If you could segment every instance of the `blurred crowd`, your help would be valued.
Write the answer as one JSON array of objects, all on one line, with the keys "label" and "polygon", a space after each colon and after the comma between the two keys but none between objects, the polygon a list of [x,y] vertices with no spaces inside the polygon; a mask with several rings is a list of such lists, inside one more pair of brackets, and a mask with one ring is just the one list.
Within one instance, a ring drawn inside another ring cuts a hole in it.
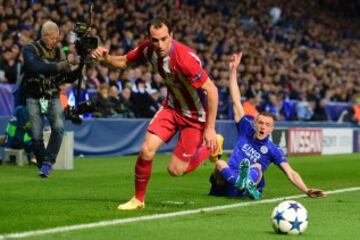
[{"label": "blurred crowd", "polygon": [[[75,1],[36,0],[30,1],[0,0],[0,82],[15,84],[20,77],[22,63],[21,48],[30,41],[37,39],[41,24],[50,18],[60,26],[62,48],[66,51],[69,62],[76,64],[79,60],[74,45],[74,36],[72,29],[75,22],[90,20],[90,3],[94,4],[91,34],[99,39],[100,44],[110,49],[112,54],[122,55],[136,46],[138,42],[146,37],[146,22],[157,15],[166,16],[174,26],[174,38],[196,50],[201,58],[204,67],[219,88],[219,98],[218,119],[231,119],[232,111],[229,101],[228,76],[228,59],[232,53],[242,51],[243,59],[238,79],[243,97],[245,109],[250,113],[266,110],[272,112],[281,120],[303,120],[326,121],[329,117],[325,110],[327,104],[335,102],[345,102],[351,106],[342,118],[360,122],[360,43],[360,1],[318,0],[276,0],[258,1],[254,0],[230,1],[204,0],[200,1],[182,0],[175,0]],[[159,107],[167,92],[160,76],[148,66],[138,66],[122,71],[94,63],[83,72],[83,91],[101,107],[93,116],[98,117],[120,116],[126,118],[140,117],[147,118],[152,117]],[[65,104],[76,86],[62,85],[62,100]]]}]

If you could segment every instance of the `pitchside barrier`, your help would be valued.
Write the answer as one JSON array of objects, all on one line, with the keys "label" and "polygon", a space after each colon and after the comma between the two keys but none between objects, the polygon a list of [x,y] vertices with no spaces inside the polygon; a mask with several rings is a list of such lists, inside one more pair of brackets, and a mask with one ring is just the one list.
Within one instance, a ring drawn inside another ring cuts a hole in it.
[{"label": "pitchside barrier", "polygon": [[[360,152],[360,126],[348,123],[320,122],[278,122],[276,128],[273,132],[271,139],[283,149],[286,154],[291,155],[326,154],[334,154]],[[127,119],[109,118],[107,119],[86,119],[82,125],[74,125],[67,121],[65,123],[66,132],[74,132],[74,155],[95,156],[115,156],[133,154],[138,153],[145,135],[149,119]],[[233,148],[235,144],[237,135],[236,134],[237,130],[232,120],[218,120],[216,127],[217,132],[223,135],[225,139],[224,146],[225,151],[230,152]],[[176,143],[177,135],[172,140],[161,148],[159,152],[171,152]],[[0,134],[4,133],[8,118],[0,118]]]},{"label": "pitchside barrier", "polygon": [[[70,131],[66,131],[64,134],[60,149],[57,157],[56,162],[53,166],[54,169],[63,170],[70,170],[74,169],[74,133]],[[29,161],[24,150],[20,149],[2,148],[0,146],[0,158],[2,162],[9,162],[14,161],[17,166],[22,166],[28,163]],[[46,128],[43,133],[45,147],[47,146],[49,141],[51,132],[50,128]]]}]

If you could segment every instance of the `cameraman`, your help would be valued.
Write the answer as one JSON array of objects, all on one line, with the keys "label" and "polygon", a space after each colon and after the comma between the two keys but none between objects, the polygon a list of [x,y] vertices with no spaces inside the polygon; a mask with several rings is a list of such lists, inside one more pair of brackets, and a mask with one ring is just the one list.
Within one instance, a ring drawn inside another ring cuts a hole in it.
[{"label": "cameraman", "polygon": [[[75,81],[81,72],[80,68],[70,73],[70,66],[66,59],[65,53],[57,46],[59,41],[59,29],[56,23],[48,21],[42,25],[41,32],[41,40],[26,45],[23,49],[24,67],[23,89],[26,100],[26,104],[32,128],[33,148],[37,161],[38,166],[40,170],[39,177],[48,177],[55,161],[61,145],[64,130],[63,113],[59,98],[59,87],[60,83]],[[50,124],[51,129],[51,133],[48,145],[46,149],[44,145],[43,136],[44,116],[46,116]]]}]

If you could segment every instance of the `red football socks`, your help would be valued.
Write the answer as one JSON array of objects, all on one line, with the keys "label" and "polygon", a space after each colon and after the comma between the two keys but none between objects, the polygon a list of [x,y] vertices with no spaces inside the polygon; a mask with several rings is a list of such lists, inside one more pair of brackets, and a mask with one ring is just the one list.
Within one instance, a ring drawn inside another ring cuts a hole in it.
[{"label": "red football socks", "polygon": [[143,160],[139,154],[136,164],[135,169],[135,197],[139,200],[143,202],[144,201],[147,187],[151,175],[152,169],[152,160]]},{"label": "red football socks", "polygon": [[208,158],[210,154],[210,152],[207,146],[205,145],[201,145],[203,146],[200,146],[193,156],[192,156],[188,166],[184,173],[186,174],[192,172]]}]

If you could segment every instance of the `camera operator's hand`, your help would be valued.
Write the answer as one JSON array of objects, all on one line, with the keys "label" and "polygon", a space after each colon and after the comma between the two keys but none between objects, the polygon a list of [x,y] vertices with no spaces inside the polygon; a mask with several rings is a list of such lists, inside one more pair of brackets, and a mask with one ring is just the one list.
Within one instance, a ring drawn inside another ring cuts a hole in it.
[{"label": "camera operator's hand", "polygon": [[66,61],[61,61],[57,63],[56,66],[58,71],[61,72],[61,71],[64,72],[69,72],[70,70],[70,64]]},{"label": "camera operator's hand", "polygon": [[93,52],[92,50],[91,57],[98,61],[104,62],[108,62],[109,54],[108,49],[107,49],[103,47],[100,47],[96,48]]},{"label": "camera operator's hand", "polygon": [[75,56],[75,54],[71,53],[69,55],[68,53],[67,60],[70,65],[70,69],[72,70],[76,70],[74,69],[78,68],[78,66],[80,62],[80,58],[79,56]]}]

